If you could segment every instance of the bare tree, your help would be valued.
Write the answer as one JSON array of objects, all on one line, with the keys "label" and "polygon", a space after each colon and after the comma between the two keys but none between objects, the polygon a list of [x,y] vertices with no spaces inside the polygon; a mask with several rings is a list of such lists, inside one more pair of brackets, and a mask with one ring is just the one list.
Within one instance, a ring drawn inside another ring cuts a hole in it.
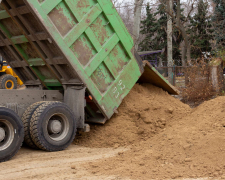
[{"label": "bare tree", "polygon": [[112,0],[112,2],[116,8],[119,14],[121,14],[121,7],[123,3],[122,1],[116,0]]},{"label": "bare tree", "polygon": [[143,2],[145,0],[135,0],[134,16],[134,20],[133,33],[134,37],[135,49],[138,50],[138,42],[140,30],[140,28],[141,14]]},{"label": "bare tree", "polygon": [[130,2],[125,2],[122,7],[124,9],[121,12],[121,17],[123,20],[129,32],[133,35],[133,31],[134,17],[133,10],[134,12],[134,4]]},{"label": "bare tree", "polygon": [[132,34],[133,32],[133,21],[134,23],[133,19],[134,15],[133,13],[134,9],[134,3],[132,2],[117,0],[112,0],[112,1],[114,5],[117,10],[117,11],[121,17],[125,25],[129,32],[130,33]]},{"label": "bare tree", "polygon": [[[181,21],[181,0],[175,0],[177,4],[177,7],[176,12],[172,11],[172,12],[169,11],[169,7],[166,2],[165,0],[160,0],[161,3],[164,4],[167,14],[168,14],[172,17],[174,25],[179,29],[182,36],[184,40],[184,43],[185,47],[183,52],[185,57],[187,58],[187,63],[189,64],[191,60],[191,55],[190,51],[191,49],[190,47],[189,36],[186,31],[186,28],[185,23],[187,22],[190,15],[194,9],[194,4],[195,0],[189,0],[187,4],[190,9],[189,8],[189,12],[185,12],[187,13],[186,17],[184,21]],[[186,66],[186,64],[183,64],[183,66]]]},{"label": "bare tree", "polygon": [[[124,1],[118,0],[112,0],[113,3],[124,22],[129,32],[132,34],[134,42],[135,47],[136,51],[138,49],[138,45],[140,41],[140,25],[142,17],[142,8],[143,10],[146,6],[148,4],[144,2],[145,0],[132,0],[132,2],[129,0],[122,0]],[[151,2],[151,6],[157,6],[158,0],[154,0],[152,1]],[[147,0],[148,1],[150,0]]]}]

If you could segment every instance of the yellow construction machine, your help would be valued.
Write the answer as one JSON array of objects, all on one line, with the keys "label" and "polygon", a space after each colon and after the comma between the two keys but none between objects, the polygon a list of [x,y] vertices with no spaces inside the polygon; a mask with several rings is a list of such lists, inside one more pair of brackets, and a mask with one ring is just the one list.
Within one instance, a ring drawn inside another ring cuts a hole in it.
[{"label": "yellow construction machine", "polygon": [[22,85],[23,83],[20,79],[12,69],[2,57],[0,57],[0,89],[17,89],[18,84],[19,85]]}]

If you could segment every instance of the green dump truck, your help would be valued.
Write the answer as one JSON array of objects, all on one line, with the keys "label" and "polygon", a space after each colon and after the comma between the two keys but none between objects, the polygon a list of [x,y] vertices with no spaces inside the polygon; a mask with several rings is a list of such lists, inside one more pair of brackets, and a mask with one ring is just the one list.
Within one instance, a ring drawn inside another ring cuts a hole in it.
[{"label": "green dump truck", "polygon": [[20,148],[23,141],[32,148],[48,151],[59,151],[68,147],[73,140],[77,130],[88,132],[90,128],[88,123],[99,123],[104,124],[117,110],[123,99],[129,92],[136,82],[143,83],[151,83],[162,88],[172,94],[177,94],[176,90],[167,82],[163,78],[150,64],[142,62],[139,56],[133,50],[133,41],[124,24],[110,0],[2,0],[0,6],[0,53],[7,61],[25,85],[27,89],[19,90],[0,90],[0,161],[5,161],[13,157]]}]

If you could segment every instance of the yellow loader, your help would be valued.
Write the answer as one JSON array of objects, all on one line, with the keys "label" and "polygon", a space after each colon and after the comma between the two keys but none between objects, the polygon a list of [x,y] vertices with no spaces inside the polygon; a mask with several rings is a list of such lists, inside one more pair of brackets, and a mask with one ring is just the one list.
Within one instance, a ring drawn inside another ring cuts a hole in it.
[{"label": "yellow loader", "polygon": [[0,89],[17,89],[17,85],[22,85],[23,83],[20,79],[12,69],[2,57],[0,57]]}]

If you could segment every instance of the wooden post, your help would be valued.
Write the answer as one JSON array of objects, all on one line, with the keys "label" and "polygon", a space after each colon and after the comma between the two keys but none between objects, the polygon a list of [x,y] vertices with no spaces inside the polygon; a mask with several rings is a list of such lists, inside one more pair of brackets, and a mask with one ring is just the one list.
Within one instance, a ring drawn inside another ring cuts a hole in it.
[{"label": "wooden post", "polygon": [[219,92],[219,88],[218,75],[218,66],[212,66],[211,69],[211,74],[212,86],[214,91]]}]

